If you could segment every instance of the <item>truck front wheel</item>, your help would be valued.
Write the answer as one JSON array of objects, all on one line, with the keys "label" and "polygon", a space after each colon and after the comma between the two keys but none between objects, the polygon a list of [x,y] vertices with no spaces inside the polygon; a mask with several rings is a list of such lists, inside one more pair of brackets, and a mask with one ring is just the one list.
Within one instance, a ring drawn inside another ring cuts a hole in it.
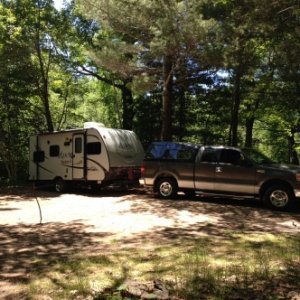
[{"label": "truck front wheel", "polygon": [[177,194],[178,188],[176,180],[175,180],[172,178],[163,178],[158,180],[155,186],[155,190],[160,198],[168,199],[175,198]]},{"label": "truck front wheel", "polygon": [[269,207],[273,209],[280,210],[288,209],[289,208],[293,205],[295,198],[295,197],[292,190],[288,187],[284,185],[275,185],[270,187],[264,192],[264,193],[262,197],[263,203],[267,205]]}]

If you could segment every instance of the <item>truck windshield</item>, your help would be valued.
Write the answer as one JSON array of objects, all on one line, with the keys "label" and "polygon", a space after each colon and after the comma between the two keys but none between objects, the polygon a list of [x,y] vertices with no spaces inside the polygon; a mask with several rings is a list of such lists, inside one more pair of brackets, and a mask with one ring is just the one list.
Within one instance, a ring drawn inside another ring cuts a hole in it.
[{"label": "truck windshield", "polygon": [[249,158],[253,161],[258,164],[274,164],[276,163],[269,158],[263,154],[256,150],[247,148],[248,149],[243,149],[243,151],[246,155]]}]

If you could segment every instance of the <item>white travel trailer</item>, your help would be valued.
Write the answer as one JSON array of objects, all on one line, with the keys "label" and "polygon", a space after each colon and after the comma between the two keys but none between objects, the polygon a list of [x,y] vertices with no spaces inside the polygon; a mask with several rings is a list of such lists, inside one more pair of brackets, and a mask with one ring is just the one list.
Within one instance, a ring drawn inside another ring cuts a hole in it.
[{"label": "white travel trailer", "polygon": [[140,174],[140,168],[144,155],[144,150],[138,138],[134,132],[126,130],[106,128],[102,123],[86,122],[83,128],[74,129],[57,132],[40,134],[30,137],[29,180],[37,183],[46,182],[54,183],[55,188],[57,192],[62,192],[67,184],[71,182],[92,185],[96,185],[103,186],[118,182],[138,181]]}]

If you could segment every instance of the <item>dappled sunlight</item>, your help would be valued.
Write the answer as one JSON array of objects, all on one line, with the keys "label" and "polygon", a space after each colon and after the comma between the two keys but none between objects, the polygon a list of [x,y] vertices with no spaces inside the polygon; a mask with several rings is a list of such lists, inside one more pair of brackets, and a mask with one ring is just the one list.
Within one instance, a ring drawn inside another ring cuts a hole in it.
[{"label": "dappled sunlight", "polygon": [[0,228],[0,280],[11,280],[23,283],[30,282],[32,274],[37,274],[43,276],[59,261],[75,258],[78,253],[82,253],[94,251],[102,245],[98,240],[104,239],[111,234],[107,232],[100,232],[91,234],[86,231],[87,226],[80,223],[72,223],[48,223],[41,225],[27,225],[23,224],[15,225],[2,225]]},{"label": "dappled sunlight", "polygon": [[[201,285],[216,273],[221,272],[209,286],[222,289],[224,281],[233,287],[237,284],[237,276],[241,276],[242,280],[254,279],[258,276],[265,276],[265,271],[275,283],[273,276],[277,276],[281,280],[288,275],[298,279],[299,275],[294,268],[299,265],[300,245],[299,232],[300,214],[299,210],[292,212],[277,212],[265,209],[256,202],[198,197],[189,200],[180,195],[177,200],[162,200],[153,198],[152,194],[140,190],[127,194],[110,191],[95,194],[95,192],[63,194],[39,191],[35,194],[8,195],[0,201],[0,292],[12,295],[25,293],[35,295],[55,294],[54,299],[73,298],[77,295],[95,295],[106,289],[117,289],[126,279],[151,280],[158,277],[172,283],[178,289],[188,288],[189,284],[186,280],[201,280]],[[36,198],[40,202],[43,223],[39,224],[39,212]],[[3,282],[9,282],[9,289],[3,288]]]},{"label": "dappled sunlight", "polygon": [[149,231],[153,234],[167,236],[166,232],[180,236],[207,235],[224,236],[225,230],[236,230],[246,232],[299,232],[300,226],[300,213],[289,213],[277,212],[264,209],[254,202],[246,201],[197,197],[193,200],[186,200],[183,196],[179,196],[178,201],[154,199],[151,194],[141,192],[125,195],[108,191],[103,192],[103,197],[101,193],[78,194],[60,194],[38,191],[35,195],[31,195],[31,199],[26,193],[22,201],[22,195],[18,195],[15,202],[9,194],[0,203],[0,216],[1,224],[35,224],[39,223],[40,218],[38,205],[36,199],[38,199],[41,209],[42,223],[55,222],[75,222],[79,221],[88,225],[91,232],[103,231],[109,231],[115,234],[120,238],[141,233],[147,235]]},{"label": "dappled sunlight", "polygon": [[283,222],[279,221],[278,223],[278,227],[285,228],[288,230],[291,229],[291,231],[293,231],[292,229],[295,228],[299,230],[299,234],[300,232],[300,220],[297,220],[293,218],[290,218],[292,219],[281,221]]},{"label": "dappled sunlight", "polygon": [[218,223],[219,219],[219,217],[215,216],[209,216],[205,214],[194,214],[186,210],[182,210],[184,211],[179,211],[177,214],[177,220],[176,222],[181,225],[190,225],[202,223]]},{"label": "dappled sunlight", "polygon": [[160,216],[174,220],[175,224],[170,229],[176,231],[177,227],[179,235],[187,230],[200,231],[209,235],[223,236],[223,232],[227,230],[236,230],[246,232],[278,232],[295,233],[300,232],[299,221],[300,223],[300,216],[299,209],[293,213],[287,212],[278,212],[265,209],[261,207],[259,203],[252,201],[231,200],[225,199],[209,199],[199,197],[194,200],[179,199],[174,201],[154,199],[147,195],[142,196],[140,195],[138,200],[134,201],[131,207],[132,211],[139,214],[148,213],[155,215]]}]

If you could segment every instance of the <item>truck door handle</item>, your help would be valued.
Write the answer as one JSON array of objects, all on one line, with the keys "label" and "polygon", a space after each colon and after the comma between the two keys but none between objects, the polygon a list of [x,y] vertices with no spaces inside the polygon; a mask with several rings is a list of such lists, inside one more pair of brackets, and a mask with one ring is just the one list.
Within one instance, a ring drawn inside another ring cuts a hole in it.
[{"label": "truck door handle", "polygon": [[220,167],[216,167],[215,172],[217,173],[221,173],[222,172],[222,168]]}]

